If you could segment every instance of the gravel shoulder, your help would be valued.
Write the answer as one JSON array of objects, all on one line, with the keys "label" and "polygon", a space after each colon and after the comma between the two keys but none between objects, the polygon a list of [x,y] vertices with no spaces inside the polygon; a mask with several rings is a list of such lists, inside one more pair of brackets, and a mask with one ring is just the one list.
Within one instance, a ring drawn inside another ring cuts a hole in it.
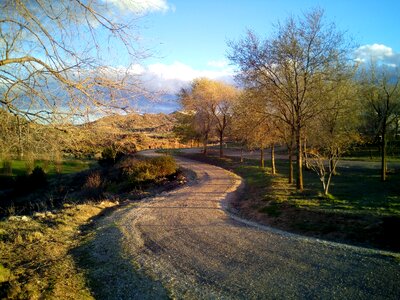
[{"label": "gravel shoulder", "polygon": [[243,220],[225,211],[230,196],[235,198],[235,192],[241,185],[241,179],[222,168],[177,157],[178,164],[196,173],[196,179],[186,186],[143,201],[137,205],[121,208],[101,221],[94,239],[88,244],[89,264],[94,258],[110,267],[91,278],[100,285],[109,278],[116,278],[107,287],[112,299],[137,299],[166,298],[191,299],[218,298],[239,299],[282,298],[377,299],[398,299],[400,295],[400,259],[388,253],[342,245],[288,234]]}]

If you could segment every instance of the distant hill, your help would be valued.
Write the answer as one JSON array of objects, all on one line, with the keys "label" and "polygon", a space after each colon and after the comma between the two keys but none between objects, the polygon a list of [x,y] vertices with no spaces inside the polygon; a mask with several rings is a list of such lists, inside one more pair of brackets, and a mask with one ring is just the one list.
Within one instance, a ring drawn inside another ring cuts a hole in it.
[{"label": "distant hill", "polygon": [[142,114],[133,113],[126,115],[117,115],[104,117],[89,124],[94,128],[112,128],[122,133],[135,133],[142,132],[151,134],[155,134],[159,133],[162,134],[167,133],[172,131],[174,125],[176,120],[174,114],[165,114],[161,113],[155,114]]},{"label": "distant hill", "polygon": [[70,124],[64,125],[47,125],[28,121],[23,118],[19,118],[0,109],[0,157],[22,158],[29,157],[33,159],[48,159],[64,153],[78,157],[97,156],[107,147],[113,147],[118,151],[129,152],[152,148],[173,148],[181,146],[174,134],[173,129],[176,122],[175,113],[169,114],[160,113],[154,114],[141,114],[135,113],[124,115],[116,115],[104,117],[93,122],[79,125]]},{"label": "distant hill", "polygon": [[125,115],[116,115],[104,117],[93,122],[80,126],[85,138],[86,149],[91,149],[98,153],[101,149],[112,145],[127,152],[152,148],[174,148],[182,145],[178,143],[178,139],[174,135],[172,131],[176,121],[175,114],[165,114],[161,113],[153,114],[142,114],[132,113]]}]

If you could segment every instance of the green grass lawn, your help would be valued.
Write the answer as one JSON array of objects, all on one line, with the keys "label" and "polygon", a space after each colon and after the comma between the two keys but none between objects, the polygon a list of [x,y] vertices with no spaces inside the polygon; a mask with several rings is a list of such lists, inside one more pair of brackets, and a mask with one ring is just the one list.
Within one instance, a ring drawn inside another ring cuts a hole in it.
[{"label": "green grass lawn", "polygon": [[[338,210],[349,213],[363,213],[383,215],[393,215],[400,216],[400,178],[400,173],[389,174],[387,182],[381,182],[380,177],[379,170],[375,169],[358,167],[338,167],[337,170],[339,174],[333,177],[329,193],[333,196],[328,199],[321,196],[322,192],[322,187],[318,177],[314,172],[304,170],[304,179],[305,193],[292,192],[288,197],[287,201],[297,206],[313,209],[332,210]],[[278,161],[278,169],[282,177],[288,173],[288,167],[285,161]]]},{"label": "green grass lawn", "polygon": [[[387,182],[381,182],[380,177],[379,170],[375,169],[355,167],[338,167],[337,170],[339,174],[333,177],[330,189],[331,198],[326,198],[322,196],[322,186],[317,174],[312,171],[304,170],[304,193],[297,192],[293,186],[287,184],[288,165],[287,161],[281,160],[276,161],[278,173],[276,176],[270,176],[271,171],[269,167],[263,169],[258,166],[258,161],[247,159],[244,163],[240,163],[237,158],[230,158],[220,159],[212,157],[208,158],[215,163],[232,170],[245,178],[246,182],[254,187],[263,188],[269,187],[269,192],[273,194],[275,201],[280,202],[285,201],[297,207],[321,210],[340,210],[345,212],[392,215],[400,216],[400,172],[389,174]],[[268,166],[271,162],[266,160],[264,165]]]},{"label": "green grass lawn", "polygon": [[[333,209],[347,212],[375,214],[380,215],[393,215],[400,216],[400,183],[400,173],[389,174],[387,182],[381,182],[380,177],[379,169],[355,167],[341,168],[337,169],[339,174],[333,177],[330,189],[330,193],[332,196],[329,200],[321,197],[308,197],[318,203],[314,207],[331,210]],[[305,171],[304,177],[306,189],[315,192],[321,189],[321,184],[315,173],[309,171]]]},{"label": "green grass lawn", "polygon": [[[50,161],[40,160],[35,160],[33,167],[39,166],[42,167],[45,172],[49,175],[53,175],[59,173],[64,174],[68,174],[78,172],[89,168],[96,162],[93,160],[64,159],[61,163],[58,164]],[[23,160],[12,160],[11,164],[12,172],[12,176],[22,175],[26,174],[29,169],[28,163]],[[0,161],[0,168],[1,166],[0,172],[4,174],[3,165],[3,161]]]}]

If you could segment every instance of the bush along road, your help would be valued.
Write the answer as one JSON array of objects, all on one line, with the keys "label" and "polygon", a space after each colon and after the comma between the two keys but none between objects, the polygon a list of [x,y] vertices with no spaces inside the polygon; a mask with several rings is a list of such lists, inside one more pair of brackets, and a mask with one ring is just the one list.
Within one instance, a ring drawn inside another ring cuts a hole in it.
[{"label": "bush along road", "polygon": [[[400,295],[400,262],[398,254],[350,246],[297,236],[245,221],[226,212],[224,208],[230,197],[237,196],[237,190],[241,185],[241,179],[235,175],[218,167],[177,157],[179,165],[196,173],[196,179],[186,186],[121,209],[101,220],[95,237],[86,247],[87,260],[94,264],[102,262],[106,271],[89,271],[94,288],[98,288],[97,295],[117,299],[133,297],[138,298],[166,297],[181,298],[227,298],[231,299],[286,298],[375,299],[398,299]],[[109,282],[114,277],[113,284],[107,284],[107,289],[101,292],[102,282]]]}]

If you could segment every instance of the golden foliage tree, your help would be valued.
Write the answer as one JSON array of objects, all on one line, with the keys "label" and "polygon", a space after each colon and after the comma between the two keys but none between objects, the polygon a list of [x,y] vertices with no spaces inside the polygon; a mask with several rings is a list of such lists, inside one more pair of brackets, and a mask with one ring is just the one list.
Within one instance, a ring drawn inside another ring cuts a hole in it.
[{"label": "golden foliage tree", "polygon": [[202,136],[203,144],[203,151],[205,155],[207,152],[207,145],[210,137],[214,131],[217,133],[220,146],[220,156],[223,157],[223,144],[226,131],[231,121],[233,103],[237,99],[238,92],[236,88],[230,85],[217,81],[212,80],[205,78],[200,78],[193,81],[189,89],[185,89],[181,90],[179,97],[185,111],[193,112],[194,116],[194,129]]}]

